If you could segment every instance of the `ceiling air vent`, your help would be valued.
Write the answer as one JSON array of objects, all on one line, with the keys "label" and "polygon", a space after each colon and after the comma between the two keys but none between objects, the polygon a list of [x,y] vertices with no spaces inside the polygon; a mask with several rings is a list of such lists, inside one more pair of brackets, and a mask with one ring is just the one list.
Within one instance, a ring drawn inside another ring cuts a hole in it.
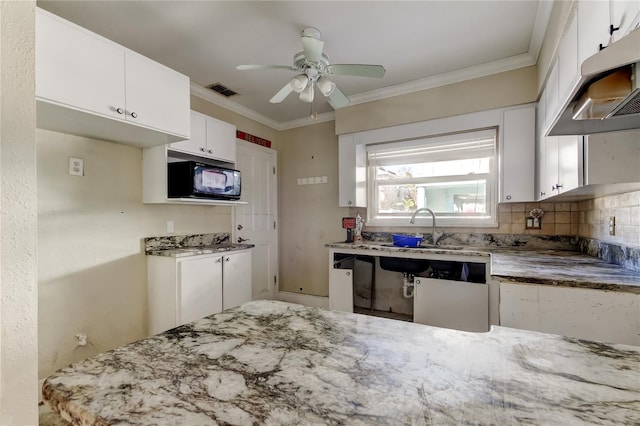
[{"label": "ceiling air vent", "polygon": [[230,89],[219,83],[215,83],[207,86],[206,87],[226,97],[230,97],[235,95],[238,93]]}]

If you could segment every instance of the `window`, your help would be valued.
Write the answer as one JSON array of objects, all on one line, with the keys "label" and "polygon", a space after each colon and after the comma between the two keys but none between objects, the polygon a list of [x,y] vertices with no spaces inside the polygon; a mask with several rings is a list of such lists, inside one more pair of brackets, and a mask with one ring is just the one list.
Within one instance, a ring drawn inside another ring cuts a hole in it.
[{"label": "window", "polygon": [[496,226],[495,213],[495,195],[497,191],[496,128],[486,130],[377,144],[367,146],[368,168],[368,187],[371,203],[369,207],[369,223],[376,225],[407,225],[411,216],[417,209],[427,207],[435,212],[438,225],[471,226]]}]

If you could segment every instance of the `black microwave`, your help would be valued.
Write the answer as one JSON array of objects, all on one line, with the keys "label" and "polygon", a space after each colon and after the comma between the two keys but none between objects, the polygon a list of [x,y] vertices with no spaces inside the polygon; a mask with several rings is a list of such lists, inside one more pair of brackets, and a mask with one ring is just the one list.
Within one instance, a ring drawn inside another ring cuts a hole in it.
[{"label": "black microwave", "polygon": [[205,164],[193,161],[176,162],[168,163],[168,198],[201,198],[231,200],[236,200],[240,199],[241,193],[241,175],[240,171]]}]

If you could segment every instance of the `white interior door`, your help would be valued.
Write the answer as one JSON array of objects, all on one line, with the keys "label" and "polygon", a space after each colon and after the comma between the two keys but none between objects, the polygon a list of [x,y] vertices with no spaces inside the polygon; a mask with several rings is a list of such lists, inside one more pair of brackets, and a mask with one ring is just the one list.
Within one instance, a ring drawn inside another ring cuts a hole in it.
[{"label": "white interior door", "polygon": [[248,203],[235,206],[234,229],[234,238],[236,243],[244,241],[256,245],[252,250],[252,275],[253,299],[273,299],[278,278],[277,267],[278,263],[277,218],[277,181],[276,174],[277,154],[274,150],[237,139],[237,153],[236,168],[242,172],[242,191],[241,200]]}]

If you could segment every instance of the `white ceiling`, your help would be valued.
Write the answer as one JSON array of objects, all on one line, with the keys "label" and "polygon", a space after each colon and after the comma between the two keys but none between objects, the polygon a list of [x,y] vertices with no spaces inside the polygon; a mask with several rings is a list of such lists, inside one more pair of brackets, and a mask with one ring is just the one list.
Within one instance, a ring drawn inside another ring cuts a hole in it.
[{"label": "white ceiling", "polygon": [[[192,89],[219,104],[277,129],[294,127],[310,121],[311,105],[300,101],[294,92],[282,104],[271,104],[268,100],[296,74],[287,70],[238,71],[235,67],[241,64],[266,64],[291,65],[294,53],[302,50],[300,35],[304,27],[319,27],[331,63],[363,63],[384,65],[388,73],[381,79],[341,76],[332,78],[354,104],[401,94],[535,64],[551,10],[552,1],[476,1],[37,1],[39,6],[183,73],[191,77]],[[332,108],[317,91],[313,109],[325,120],[333,117]],[[239,93],[228,99],[201,87],[218,82]]]}]

